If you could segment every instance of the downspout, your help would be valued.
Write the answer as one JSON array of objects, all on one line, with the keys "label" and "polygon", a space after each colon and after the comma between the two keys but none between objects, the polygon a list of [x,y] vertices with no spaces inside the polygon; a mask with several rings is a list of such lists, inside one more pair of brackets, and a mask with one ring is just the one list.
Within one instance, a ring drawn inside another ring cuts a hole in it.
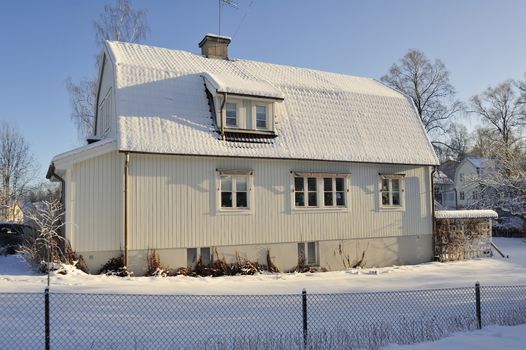
[{"label": "downspout", "polygon": [[128,184],[129,162],[129,153],[125,152],[124,175],[124,233],[123,231],[124,237],[124,266],[128,268]]},{"label": "downspout", "polygon": [[224,140],[224,130],[225,120],[223,111],[224,109],[225,103],[226,105],[227,93],[225,92],[223,92],[223,100],[220,109],[221,127],[220,129],[221,133],[221,140]]},{"label": "downspout", "polygon": [[433,256],[435,256],[435,243],[436,231],[435,210],[435,201],[434,180],[434,176],[437,170],[437,166],[433,166],[433,169],[431,173],[431,190],[432,210],[432,232],[433,252]]}]

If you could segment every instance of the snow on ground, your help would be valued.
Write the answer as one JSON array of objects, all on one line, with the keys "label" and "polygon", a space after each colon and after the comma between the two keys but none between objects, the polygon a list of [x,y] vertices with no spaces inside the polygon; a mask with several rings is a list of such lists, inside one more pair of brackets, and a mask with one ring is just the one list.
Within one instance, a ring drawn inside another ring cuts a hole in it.
[{"label": "snow on ground", "polygon": [[489,326],[477,331],[456,333],[449,337],[444,338],[434,342],[427,342],[410,345],[392,345],[382,348],[384,350],[439,350],[445,349],[452,350],[464,350],[468,349],[487,350],[512,350],[523,349],[526,338],[524,335],[526,332],[526,325],[521,325],[517,326]]},{"label": "snow on ground", "polygon": [[[300,293],[304,287],[310,293],[342,293],[347,292],[445,288],[454,287],[471,287],[478,281],[483,285],[526,285],[526,238],[494,238],[494,241],[505,254],[509,254],[510,259],[504,259],[497,255],[492,258],[487,258],[445,263],[434,262],[411,266],[400,266],[380,268],[356,269],[323,273],[287,274],[264,274],[253,276],[206,277],[198,278],[181,276],[165,278],[157,277],[140,277],[124,278],[100,275],[87,275],[79,271],[64,275],[54,274],[51,278],[51,287],[52,291],[102,293],[158,294],[293,294]],[[0,292],[42,292],[46,283],[46,276],[32,272],[20,256],[0,256]]]}]

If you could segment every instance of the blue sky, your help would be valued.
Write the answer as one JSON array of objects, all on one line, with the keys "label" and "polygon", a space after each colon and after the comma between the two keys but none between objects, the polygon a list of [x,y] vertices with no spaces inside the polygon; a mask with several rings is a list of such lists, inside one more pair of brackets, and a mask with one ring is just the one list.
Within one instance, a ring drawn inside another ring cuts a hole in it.
[{"label": "blue sky", "polygon": [[[518,0],[398,0],[373,1],[338,0],[238,0],[240,9],[224,8],[222,33],[233,37],[230,49],[230,56],[378,78],[410,48],[419,48],[431,59],[440,58],[446,63],[459,98],[465,101],[488,86],[509,78],[521,79],[526,71],[526,27],[524,23],[526,1]],[[29,141],[44,174],[52,156],[82,144],[70,119],[70,106],[64,82],[68,76],[74,79],[89,78],[95,75],[94,57],[96,53],[92,21],[98,17],[106,1],[55,0],[41,1],[16,0],[12,1],[0,0],[0,120],[13,122]],[[197,44],[206,32],[218,32],[217,0],[134,0],[135,7],[147,9],[150,32],[147,43],[152,45],[198,52]],[[472,127],[476,122],[465,120]]]}]

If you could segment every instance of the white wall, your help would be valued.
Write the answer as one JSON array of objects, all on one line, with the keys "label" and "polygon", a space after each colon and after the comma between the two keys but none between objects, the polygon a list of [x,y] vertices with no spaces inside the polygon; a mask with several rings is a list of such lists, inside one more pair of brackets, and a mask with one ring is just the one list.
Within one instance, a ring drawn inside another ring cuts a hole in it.
[{"label": "white wall", "polygon": [[[476,167],[468,160],[464,160],[458,167],[455,174],[455,188],[457,189],[458,203],[459,207],[464,207],[468,206],[473,203],[473,192],[476,188],[476,185],[473,184],[474,179],[478,176]],[[464,194],[464,199],[461,198],[461,192],[465,193]]]},{"label": "white wall", "polygon": [[95,135],[101,137],[114,134],[116,122],[115,114],[114,95],[115,88],[114,87],[114,70],[112,62],[106,57],[105,62],[100,80],[100,85],[97,109],[97,127],[95,131]]}]

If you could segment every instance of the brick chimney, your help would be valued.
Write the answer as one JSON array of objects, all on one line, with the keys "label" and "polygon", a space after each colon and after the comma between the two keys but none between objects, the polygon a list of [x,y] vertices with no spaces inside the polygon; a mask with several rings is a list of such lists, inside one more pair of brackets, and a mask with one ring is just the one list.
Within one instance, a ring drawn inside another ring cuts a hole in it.
[{"label": "brick chimney", "polygon": [[206,34],[199,44],[199,46],[201,49],[202,55],[208,58],[223,59],[228,60],[228,46],[231,41],[231,37],[222,36],[214,34]]}]

